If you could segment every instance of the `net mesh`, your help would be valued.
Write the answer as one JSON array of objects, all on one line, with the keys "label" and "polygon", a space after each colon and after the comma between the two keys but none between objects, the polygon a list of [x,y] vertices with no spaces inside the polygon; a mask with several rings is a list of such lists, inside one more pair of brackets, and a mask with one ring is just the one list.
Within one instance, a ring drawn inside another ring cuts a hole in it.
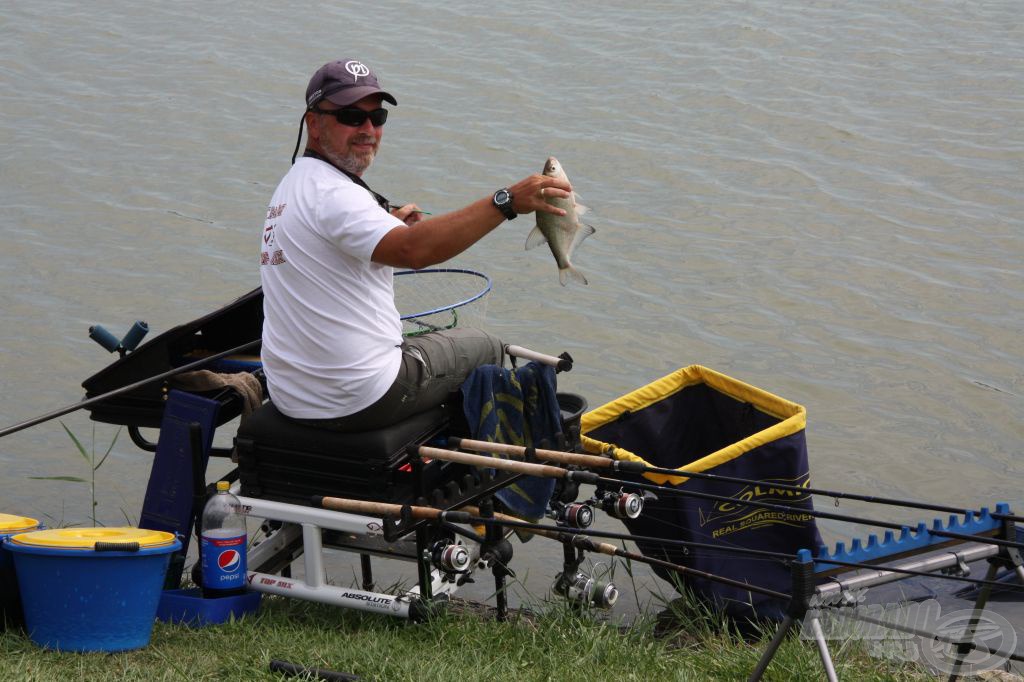
[{"label": "net mesh", "polygon": [[395,300],[403,325],[403,335],[410,336],[453,327],[482,327],[486,319],[487,295],[490,289],[490,282],[486,276],[475,271],[450,269],[427,270],[395,272],[394,281]]}]

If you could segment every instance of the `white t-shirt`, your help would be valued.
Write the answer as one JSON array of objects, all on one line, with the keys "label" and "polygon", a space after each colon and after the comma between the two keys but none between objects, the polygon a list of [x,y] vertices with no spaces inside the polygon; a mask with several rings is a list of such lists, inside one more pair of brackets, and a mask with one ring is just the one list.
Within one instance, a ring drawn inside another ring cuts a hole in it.
[{"label": "white t-shirt", "polygon": [[350,415],[370,405],[383,396],[397,376],[401,360],[401,323],[394,302],[392,267],[371,262],[372,252],[385,234],[404,223],[382,209],[368,191],[329,164],[309,157],[299,159],[282,179],[271,200],[262,236],[261,267],[265,318],[262,337],[262,359],[271,398],[282,413],[295,418],[324,419]]}]

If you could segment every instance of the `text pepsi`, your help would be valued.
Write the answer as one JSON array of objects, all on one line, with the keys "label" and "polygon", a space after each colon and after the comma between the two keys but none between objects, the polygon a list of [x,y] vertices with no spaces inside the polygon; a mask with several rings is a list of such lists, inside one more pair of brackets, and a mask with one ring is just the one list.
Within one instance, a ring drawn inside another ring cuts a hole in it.
[{"label": "text pepsi", "polygon": [[202,592],[205,599],[237,595],[245,591],[247,570],[246,559],[247,536],[244,516],[241,512],[238,499],[228,491],[229,485],[225,480],[217,483],[217,493],[211,497],[204,508],[201,522],[200,551]]}]

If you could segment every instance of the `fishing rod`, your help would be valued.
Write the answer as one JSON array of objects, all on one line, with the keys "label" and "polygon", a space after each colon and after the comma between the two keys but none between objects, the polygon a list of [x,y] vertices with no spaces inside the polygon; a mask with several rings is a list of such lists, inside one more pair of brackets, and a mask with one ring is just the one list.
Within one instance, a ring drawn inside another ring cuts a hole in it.
[{"label": "fishing rod", "polygon": [[[450,437],[449,446],[480,452],[491,452],[522,457],[531,460],[531,453],[539,459],[595,468],[610,468],[616,471],[642,474],[649,473],[684,478],[694,478],[713,481],[763,486],[766,482],[753,479],[651,466],[643,462],[609,458],[618,449],[610,445],[602,455],[586,455],[460,438]],[[825,497],[849,499],[865,502],[963,515],[973,514],[978,515],[980,511],[935,504],[807,487],[795,485],[771,482],[770,487],[776,489],[818,495]],[[1024,517],[994,513],[989,514],[994,518],[1024,521]]]},{"label": "fishing rod", "polygon": [[[629,551],[609,543],[596,542],[583,533],[566,533],[559,530],[549,530],[545,528],[529,529],[523,527],[525,531],[551,539],[581,550],[623,558],[654,566],[662,567],[684,575],[691,575],[781,599],[790,599],[791,595],[756,586],[737,580],[695,569],[664,560]],[[516,526],[522,520],[503,514],[495,513],[493,518],[504,526]],[[472,507],[466,510],[472,512]]]},{"label": "fishing rod", "polygon": [[160,381],[182,373],[196,369],[222,358],[249,350],[261,343],[261,338],[236,347],[201,359],[152,377],[135,382],[92,398],[86,399],[40,416],[19,423],[0,430],[0,438],[89,406],[131,391],[154,382]]},{"label": "fishing rod", "polygon": [[[769,486],[776,489],[818,495],[824,497],[855,500],[869,503],[918,509],[966,516],[970,515],[979,516],[983,511],[933,503],[830,490],[771,482]],[[765,482],[751,479],[700,472],[685,471],[644,465],[642,473],[658,474],[684,478],[694,478],[712,481],[752,485],[765,486]],[[1024,516],[989,512],[989,517],[1024,522]],[[613,452],[617,449],[612,446],[608,452]]]},{"label": "fishing rod", "polygon": [[[908,525],[827,512],[797,506],[747,500],[739,501],[731,497],[693,491],[686,491],[675,488],[602,477],[592,472],[569,471],[556,467],[513,460],[460,453],[433,447],[421,446],[408,449],[412,454],[487,468],[503,469],[516,472],[546,477],[564,478],[581,482],[614,486],[626,484],[637,489],[721,502],[729,502],[742,507],[755,507],[787,513],[798,512],[814,517],[899,530],[912,529]],[[1018,549],[1024,549],[1024,544],[1010,540],[925,528],[924,532],[940,537],[998,545]]]},{"label": "fishing rod", "polygon": [[[527,524],[538,528],[525,527],[520,519],[496,512],[493,518],[504,522],[506,526],[514,527],[587,550],[608,555],[617,556],[667,568],[683,574],[691,574],[739,587],[747,588],[748,584],[658,559],[627,551],[609,543],[596,543],[591,540],[586,532],[565,532],[573,529],[548,530],[549,527],[536,524]],[[1024,592],[1024,585],[1009,585],[1004,582],[951,575],[937,575],[931,572],[911,569],[837,560],[811,559],[816,563],[833,564],[851,568],[903,574],[918,577],[936,577],[983,586],[996,586]],[[778,554],[792,561],[797,560],[797,555]],[[626,536],[627,539],[636,539],[636,536]],[[780,598],[790,596],[779,593]],[[473,508],[462,508],[472,512]],[[690,543],[691,546],[702,543]],[[744,549],[736,546],[736,550]]]},{"label": "fishing rod", "polygon": [[[779,504],[749,500],[738,500],[727,496],[689,491],[668,487],[604,477],[599,477],[598,482],[604,485],[620,485],[625,484],[643,490],[700,499],[729,502],[741,507],[757,507],[774,511],[787,512],[800,512],[814,517],[899,530],[914,530],[910,525],[816,510],[794,505]],[[925,527],[924,532],[940,537],[991,544],[1017,549],[1024,549],[1024,543],[996,538],[934,529]]]},{"label": "fishing rod", "polygon": [[[557,527],[527,522],[499,513],[486,517],[475,515],[476,507],[466,507],[456,511],[447,511],[436,508],[332,497],[315,497],[314,505],[334,510],[374,516],[434,521],[446,524],[495,525],[521,530],[567,543],[588,543],[581,548],[604,554],[611,554],[689,574],[778,598],[789,598],[789,596],[764,588],[640,554],[632,553],[607,543],[594,543],[588,539],[593,537],[680,547],[764,557],[786,562],[797,561],[797,555],[735,546],[724,546],[690,541],[569,527]],[[981,586],[989,585],[1021,591],[1024,587],[991,580],[940,574],[926,571],[825,558],[814,558],[814,563],[844,566],[848,568],[895,573],[918,577],[939,578]]]},{"label": "fishing rod", "polygon": [[982,652],[990,656],[997,656],[1001,658],[1016,661],[1024,661],[1024,655],[1011,651],[993,649],[979,642],[972,641],[966,641],[960,636],[952,636],[939,632],[930,632],[913,626],[908,623],[896,622],[882,618],[874,618],[862,610],[854,609],[845,609],[840,607],[839,613],[841,617],[853,619],[895,630],[923,638],[927,642],[936,641],[968,648]]},{"label": "fishing rod", "polygon": [[[572,543],[583,542],[588,536],[605,537],[613,539],[646,542],[666,543],[662,539],[637,536],[611,534],[607,532],[580,528],[560,528],[551,531],[551,526],[523,521],[503,514],[495,514],[494,518],[502,522],[502,525],[521,529],[551,538],[559,534],[573,537]],[[852,561],[842,561],[838,559],[812,559],[813,563],[833,564],[853,568],[898,573],[921,578],[938,578],[975,585],[1008,588],[1019,591],[1024,591],[1024,585],[1008,585],[1007,583],[963,576],[947,576],[928,571]],[[679,543],[688,547],[756,554],[770,554],[788,561],[798,561],[798,555],[762,550],[749,550],[743,547],[724,547],[686,541],[669,541],[673,544]],[[731,580],[711,573],[707,573],[683,566],[679,566],[683,572],[696,572],[700,578],[706,578],[745,588],[750,586],[746,583],[726,582]],[[650,563],[647,559],[654,561],[663,561],[642,555],[629,556],[645,563]],[[485,523],[486,519],[473,518],[472,523]],[[600,546],[618,550],[614,545],[599,543]],[[676,565],[670,562],[663,562],[668,569]],[[591,550],[606,554],[605,550]],[[552,539],[567,542],[559,538]]]},{"label": "fishing rod", "polygon": [[[313,498],[313,504],[338,511],[377,516],[384,516],[417,520],[436,521],[458,524],[469,524],[478,517],[467,516],[465,511],[448,511],[435,508],[342,498],[317,496]],[[721,545],[630,534],[569,527],[556,527],[561,532],[613,539],[657,543],[666,545],[754,555],[782,561],[796,560],[796,555],[766,550],[759,550],[737,546]],[[517,526],[527,530],[552,530],[552,526],[516,521]],[[479,536],[474,536],[474,540],[479,540]]]},{"label": "fishing rod", "polygon": [[582,483],[593,484],[597,483],[600,477],[596,473],[587,471],[573,471],[559,467],[516,460],[502,459],[464,453],[428,446],[410,446],[408,451],[411,455],[463,464],[476,467],[500,469],[516,473],[549,478],[562,479]]},{"label": "fishing rod", "polygon": [[[525,522],[499,514],[486,517],[475,515],[468,510],[446,511],[435,508],[332,497],[316,497],[313,504],[336,511],[396,518],[410,517],[414,519],[473,525],[497,525],[502,527],[517,528],[599,553],[628,558],[653,565],[658,565],[685,574],[690,574],[775,598],[789,599],[790,595],[766,588],[657,559],[626,551],[607,543],[595,543],[584,536],[590,535],[605,536],[602,532],[571,528],[562,528]],[[796,559],[795,555],[778,554],[787,558]],[[690,545],[696,544],[683,541],[673,541]],[[615,537],[621,534],[608,534]]]},{"label": "fishing rod", "polygon": [[590,468],[608,468],[629,473],[644,473],[645,465],[640,462],[625,460],[614,460],[605,456],[581,454],[554,450],[475,440],[453,436],[448,438],[449,447],[475,451],[509,455],[531,461],[536,458],[566,464],[584,466]]},{"label": "fishing rod", "polygon": [[[493,468],[521,474],[550,478],[559,478],[581,483],[596,484],[601,480],[597,473],[586,471],[573,471],[551,466],[511,459],[504,459],[458,452],[427,446],[411,446],[406,449],[411,457],[432,458],[482,468]],[[750,554],[762,551],[738,547],[735,549]],[[654,542],[666,543],[657,538],[641,538]],[[794,559],[791,555],[781,555],[772,558]],[[708,549],[723,549],[723,546],[705,545]],[[670,543],[681,543],[684,541],[670,541]]]}]

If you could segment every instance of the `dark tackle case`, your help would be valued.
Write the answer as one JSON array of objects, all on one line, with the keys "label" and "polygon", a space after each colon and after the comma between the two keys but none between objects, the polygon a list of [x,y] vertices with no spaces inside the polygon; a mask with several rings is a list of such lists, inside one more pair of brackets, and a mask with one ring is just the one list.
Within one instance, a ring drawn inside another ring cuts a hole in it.
[{"label": "dark tackle case", "polygon": [[[449,431],[449,411],[440,407],[415,415],[394,425],[368,432],[342,433],[305,425],[283,416],[269,401],[243,421],[235,438],[241,493],[246,496],[309,506],[314,496],[334,496],[355,499],[403,503],[411,503],[421,496],[408,451],[409,446],[430,444],[443,446]],[[429,490],[443,484],[445,478],[455,474],[446,463],[436,461],[424,464],[418,477],[422,480],[422,490]]]}]

